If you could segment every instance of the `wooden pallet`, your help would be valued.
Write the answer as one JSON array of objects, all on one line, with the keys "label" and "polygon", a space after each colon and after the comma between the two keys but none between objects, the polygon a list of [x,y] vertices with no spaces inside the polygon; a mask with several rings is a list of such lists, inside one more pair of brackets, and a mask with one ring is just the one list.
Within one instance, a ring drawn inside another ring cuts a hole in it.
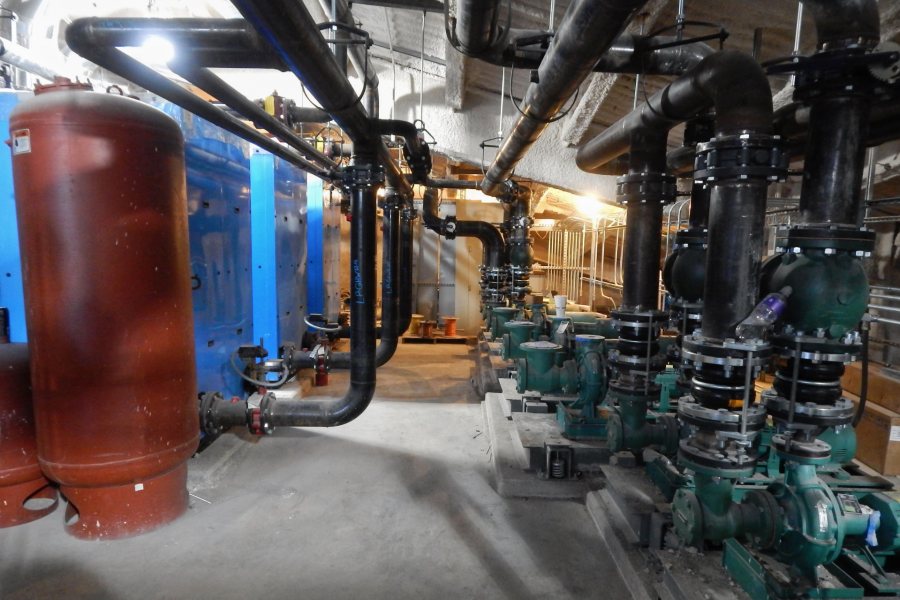
[{"label": "wooden pallet", "polygon": [[418,336],[406,336],[406,335],[401,338],[402,343],[415,344],[470,344],[474,345],[476,341],[475,338],[465,337],[467,336],[443,336],[427,338]]}]

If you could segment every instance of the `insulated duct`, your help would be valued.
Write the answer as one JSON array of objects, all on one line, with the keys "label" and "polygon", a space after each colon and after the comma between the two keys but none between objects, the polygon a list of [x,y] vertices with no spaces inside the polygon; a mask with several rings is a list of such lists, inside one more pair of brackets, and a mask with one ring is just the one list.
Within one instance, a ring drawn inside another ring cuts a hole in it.
[{"label": "insulated duct", "polygon": [[482,183],[482,192],[495,196],[500,194],[502,183],[510,177],[515,167],[587,76],[600,58],[646,0],[604,0],[600,2],[588,0],[573,0],[536,73],[537,80],[529,86],[521,107],[522,113],[501,146]]}]

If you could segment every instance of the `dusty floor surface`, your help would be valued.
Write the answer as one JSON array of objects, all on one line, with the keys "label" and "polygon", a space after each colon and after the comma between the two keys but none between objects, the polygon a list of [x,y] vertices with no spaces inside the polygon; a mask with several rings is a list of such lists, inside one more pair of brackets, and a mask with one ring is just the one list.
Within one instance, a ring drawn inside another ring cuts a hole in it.
[{"label": "dusty floor surface", "polygon": [[[478,400],[467,381],[472,360],[469,347],[402,345],[395,359],[380,370],[376,401],[357,421],[332,429],[282,430],[274,437],[247,441],[228,435],[207,451],[213,454],[191,464],[191,508],[182,518],[159,530],[124,541],[80,542],[63,531],[63,508],[35,523],[0,531],[0,596],[3,600],[52,598],[89,599],[281,599],[506,598],[520,600],[532,598],[627,598],[625,589],[582,503],[504,500],[490,487],[490,456]],[[334,395],[343,392],[347,376],[336,374],[327,390]],[[218,454],[229,459],[221,467],[206,471]]]}]

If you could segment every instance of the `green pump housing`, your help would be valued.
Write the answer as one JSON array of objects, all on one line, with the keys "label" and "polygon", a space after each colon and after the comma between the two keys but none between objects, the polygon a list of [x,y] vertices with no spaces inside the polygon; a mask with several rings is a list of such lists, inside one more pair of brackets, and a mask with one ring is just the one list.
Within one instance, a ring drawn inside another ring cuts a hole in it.
[{"label": "green pump housing", "polygon": [[577,400],[570,402],[561,402],[557,410],[557,419],[564,436],[573,439],[606,439],[607,421],[599,412],[607,387],[606,364],[606,340],[603,336],[588,334],[577,334],[575,338],[575,349],[574,358],[567,360],[564,366],[570,373],[573,369],[577,374]]},{"label": "green pump housing", "polygon": [[[817,567],[832,563],[846,547],[866,548],[876,551],[893,551],[899,542],[900,505],[884,494],[876,492],[858,499],[852,494],[836,494],[817,476],[817,468],[830,461],[827,445],[819,441],[789,443],[783,434],[775,434],[772,441],[784,465],[784,476],[764,490],[748,491],[739,502],[735,500],[734,479],[719,476],[716,469],[693,464],[693,489],[684,486],[677,491],[672,503],[673,518],[676,534],[685,544],[695,546],[704,541],[722,542],[731,538],[743,538],[752,546],[774,555],[789,568],[796,581],[810,587],[817,586]],[[725,565],[738,580],[744,576],[741,565],[726,558]]]},{"label": "green pump housing", "polygon": [[574,367],[574,362],[568,361],[566,367],[562,364],[565,358],[562,346],[548,341],[534,341],[520,344],[520,350],[525,353],[525,357],[516,360],[517,372],[517,391],[521,393],[532,391],[543,393],[574,393],[577,389],[577,371]]},{"label": "green pump housing", "polygon": [[502,335],[501,350],[501,357],[505,360],[511,360],[519,358],[524,358],[525,354],[520,348],[521,344],[532,340],[533,332],[537,327],[532,321],[524,320],[512,320],[504,323],[504,328],[506,332]]}]

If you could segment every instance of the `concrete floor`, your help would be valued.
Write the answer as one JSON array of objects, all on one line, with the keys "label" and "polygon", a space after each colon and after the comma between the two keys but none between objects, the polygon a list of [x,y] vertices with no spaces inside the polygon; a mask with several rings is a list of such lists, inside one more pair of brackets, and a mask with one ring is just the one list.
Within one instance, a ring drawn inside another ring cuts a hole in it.
[{"label": "concrete floor", "polygon": [[[512,598],[624,598],[629,596],[582,503],[502,499],[489,485],[490,457],[478,399],[467,382],[472,359],[468,346],[401,345],[398,356],[380,371],[375,403],[354,423],[332,429],[279,431],[275,437],[246,441],[230,436],[219,441],[192,468],[191,509],[179,520],[159,530],[126,541],[80,542],[63,532],[63,510],[28,525],[0,531],[0,597],[4,600],[53,598],[140,599],[321,598]],[[336,394],[343,390],[346,375],[336,375],[329,389]],[[224,466],[210,472],[208,465],[231,453]]]}]

